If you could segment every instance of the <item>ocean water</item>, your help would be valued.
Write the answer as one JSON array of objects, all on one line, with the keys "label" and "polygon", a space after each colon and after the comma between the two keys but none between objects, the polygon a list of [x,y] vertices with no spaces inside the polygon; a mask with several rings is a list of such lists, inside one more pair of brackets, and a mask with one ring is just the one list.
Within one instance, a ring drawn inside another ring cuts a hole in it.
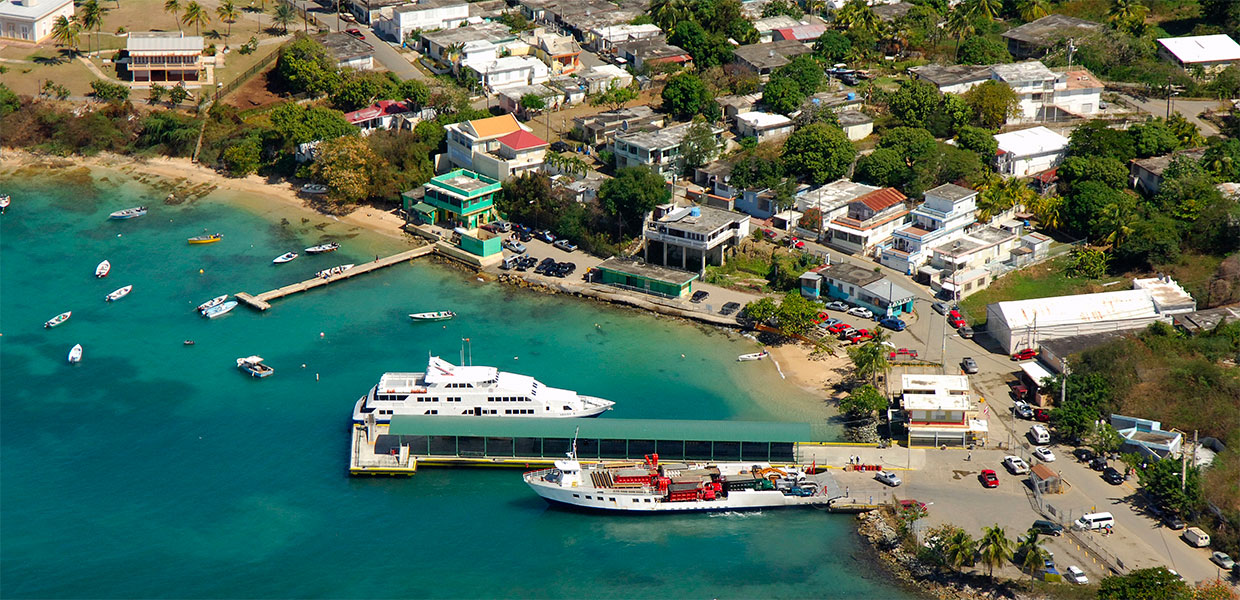
[{"label": "ocean water", "polygon": [[[196,316],[192,307],[218,294],[263,291],[310,276],[320,269],[401,249],[399,243],[325,219],[218,193],[205,201],[168,206],[161,192],[114,172],[76,170],[0,177],[0,188],[15,200],[0,222],[0,592],[4,598],[602,597],[910,597],[879,572],[848,517],[798,509],[738,515],[598,516],[552,509],[525,488],[516,470],[423,470],[411,479],[352,479],[346,476],[351,405],[386,370],[420,370],[429,352],[459,361],[463,338],[470,338],[472,361],[533,375],[546,383],[617,401],[612,418],[823,419],[817,400],[781,380],[768,363],[736,365],[734,355],[752,350],[754,344],[736,335],[568,298],[543,296],[475,280],[453,269],[425,261],[399,266],[275,302],[265,314],[242,307],[212,322]],[[274,256],[331,239],[345,246],[335,253],[272,266]],[[235,357],[263,355],[277,373],[260,382],[237,371]],[[405,314],[445,308],[461,315],[447,324],[413,324]],[[152,207],[149,216],[129,221],[108,221],[108,212],[140,204]],[[208,231],[226,235],[217,245],[189,246],[184,239]],[[66,309],[74,312],[68,323],[47,331],[41,323]],[[104,303],[106,293],[132,283],[134,292],[116,303]],[[94,279],[95,264],[106,258],[114,264],[109,278]],[[65,363],[75,342],[86,348],[80,365]]]}]

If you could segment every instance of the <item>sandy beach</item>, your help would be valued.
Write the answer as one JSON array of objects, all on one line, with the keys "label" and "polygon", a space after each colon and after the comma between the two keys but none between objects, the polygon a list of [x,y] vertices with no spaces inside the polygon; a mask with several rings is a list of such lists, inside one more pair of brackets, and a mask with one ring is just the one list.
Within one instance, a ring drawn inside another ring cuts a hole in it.
[{"label": "sandy beach", "polygon": [[789,343],[768,347],[771,357],[779,365],[779,369],[788,381],[809,392],[823,398],[834,398],[836,394],[834,387],[836,383],[844,380],[852,370],[851,361],[842,349],[837,350],[834,356],[828,355],[824,358],[811,356],[812,348],[805,343]]}]

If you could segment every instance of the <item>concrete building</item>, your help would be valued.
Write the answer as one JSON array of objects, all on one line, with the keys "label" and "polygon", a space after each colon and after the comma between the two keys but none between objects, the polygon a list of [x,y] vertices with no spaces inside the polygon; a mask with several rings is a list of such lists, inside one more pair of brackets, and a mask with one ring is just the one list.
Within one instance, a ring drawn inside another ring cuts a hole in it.
[{"label": "concrete building", "polygon": [[462,62],[471,58],[476,62],[486,62],[495,60],[501,50],[518,39],[503,23],[485,23],[480,25],[423,33],[420,38],[420,50],[427,57],[441,64],[456,69]]},{"label": "concrete building", "polygon": [[905,16],[915,5],[901,1],[900,2],[888,3],[872,6],[872,10],[879,19],[885,22],[891,23]]},{"label": "concrete building", "polygon": [[575,73],[583,67],[580,58],[582,49],[572,37],[548,31],[544,28],[537,28],[523,35],[521,39],[531,47],[535,56],[546,64],[553,76]]},{"label": "concrete building", "polygon": [[72,0],[0,0],[0,37],[35,43],[41,42],[51,36],[54,24],[59,17],[63,16],[67,19],[72,19],[74,15],[74,4]]},{"label": "concrete building", "polygon": [[850,141],[859,141],[869,136],[873,131],[873,118],[866,114],[856,110],[845,110],[837,114],[837,119],[841,128],[844,132]]},{"label": "concrete building", "polygon": [[633,25],[627,24],[609,25],[593,28],[583,37],[583,42],[586,48],[592,51],[603,53],[612,53],[618,45],[629,42],[659,37],[663,35],[662,31],[657,25],[651,24]]},{"label": "concrete building", "polygon": [[432,222],[449,227],[461,227],[465,229],[475,229],[482,225],[498,219],[498,215],[494,210],[494,199],[501,191],[501,185],[499,181],[474,172],[462,169],[458,169],[433,178],[423,186],[424,195],[421,202],[433,209],[431,216]]},{"label": "concrete building", "polygon": [[633,76],[617,65],[605,64],[595,66],[578,75],[578,79],[585,84],[585,91],[589,94],[601,93],[612,89],[627,88],[633,83]]},{"label": "concrete building", "polygon": [[[543,110],[558,110],[567,103],[562,92],[546,84],[538,84],[536,85],[529,85],[506,87],[497,91],[495,97],[501,110],[531,122]],[[521,101],[528,93],[543,99],[545,105],[545,109],[528,109],[520,105]]]},{"label": "concrete building", "polygon": [[936,86],[941,93],[962,94],[973,87],[991,79],[991,72],[989,66],[967,65],[949,65],[929,64],[910,68],[909,71],[919,80],[924,81]]},{"label": "concrete building", "polygon": [[988,440],[988,423],[980,418],[971,398],[971,390],[967,377],[956,375],[904,374],[901,378],[901,408],[905,417],[909,445],[940,447],[946,445],[952,446],[985,445]]},{"label": "concrete building", "polygon": [[772,140],[782,139],[790,135],[794,128],[793,120],[780,114],[753,111],[737,114],[736,119],[736,132],[739,137],[755,137],[759,143]]},{"label": "concrete building", "polygon": [[795,27],[801,25],[801,22],[787,15],[773,15],[775,16],[766,17],[755,20],[753,24],[759,35],[758,43],[766,43],[772,41],[774,30]]},{"label": "concrete building", "polygon": [[328,54],[334,58],[338,67],[359,70],[373,70],[373,55],[374,51],[372,46],[345,33],[331,32],[312,37],[327,49]]},{"label": "concrete building", "polygon": [[997,171],[1003,175],[1013,177],[1024,177],[1058,166],[1065,156],[1069,142],[1067,138],[1045,127],[1040,126],[1027,129],[994,135],[998,145],[998,152],[996,158]]},{"label": "concrete building", "polygon": [[[643,165],[670,181],[684,172],[684,158],[681,152],[681,146],[692,124],[687,123],[658,130],[616,134],[612,145],[615,157],[617,169],[629,166]],[[717,140],[722,132],[722,129],[715,129],[714,133]]]},{"label": "concrete building", "polygon": [[907,199],[902,193],[893,188],[884,188],[855,198],[847,204],[846,214],[832,219],[826,223],[827,234],[826,243],[849,252],[868,256],[881,245],[890,241],[893,232],[907,223],[910,211],[905,203]]},{"label": "concrete building", "polygon": [[1021,268],[1040,261],[1048,256],[1052,238],[1043,234],[1034,232],[1025,235],[1020,238],[1020,244],[1010,251],[1010,260],[1013,267]]},{"label": "concrete building", "polygon": [[1182,156],[1190,161],[1200,163],[1205,153],[1205,148],[1197,148],[1177,151],[1169,154],[1141,159],[1134,159],[1130,161],[1130,186],[1148,195],[1156,194],[1159,190],[1163,179],[1163,173],[1176,157]]},{"label": "concrete building", "polygon": [[692,56],[682,48],[667,43],[666,38],[661,36],[620,43],[615,46],[615,56],[622,65],[631,65],[636,69],[641,69],[645,66],[666,63],[674,63],[683,66],[692,63]]},{"label": "concrete building", "polygon": [[505,56],[485,65],[471,66],[480,72],[482,85],[493,92],[509,87],[532,85],[547,82],[550,76],[548,68],[542,61],[528,56]]},{"label": "concrete building", "polygon": [[374,31],[394,41],[403,41],[415,31],[424,32],[456,28],[467,22],[470,18],[469,3],[464,0],[420,0],[415,3],[406,4],[381,11],[374,20]]},{"label": "concrete building", "polygon": [[753,44],[739,47],[734,49],[735,64],[765,78],[777,68],[786,64],[797,56],[810,53],[812,49],[805,44],[794,40],[781,40],[767,43]]},{"label": "concrete building", "polygon": [[923,203],[912,211],[910,225],[893,233],[891,245],[882,248],[880,261],[884,265],[911,275],[930,260],[930,249],[936,246],[963,237],[966,228],[975,222],[977,192],[954,184],[945,184],[925,192]]},{"label": "concrete building", "polygon": [[1098,23],[1061,14],[1051,14],[1011,29],[1001,34],[1006,40],[1009,53],[1016,59],[1039,58],[1045,55],[1052,49],[1062,46],[1075,37],[1079,38],[1101,30],[1102,26]]},{"label": "concrete building", "polygon": [[1124,438],[1124,444],[1120,451],[1132,452],[1158,460],[1178,457],[1182,448],[1183,436],[1180,432],[1163,430],[1159,421],[1113,414],[1109,418],[1111,426]]},{"label": "concrete building", "polygon": [[930,263],[919,270],[919,275],[929,275],[931,290],[942,297],[960,300],[989,286],[993,279],[1005,271],[1001,267],[1011,259],[1011,252],[1021,240],[1017,233],[996,227],[977,227],[966,232],[963,236],[950,242],[939,244],[931,249]]},{"label": "concrete building", "polygon": [[831,300],[837,299],[870,309],[874,314],[897,316],[912,311],[915,295],[890,279],[872,270],[848,263],[837,263],[816,268],[802,275],[799,280],[802,296],[813,299]]},{"label": "concrete building", "polygon": [[721,265],[725,262],[725,250],[737,245],[749,235],[749,217],[732,212],[703,206],[680,207],[673,204],[659,205],[646,219],[643,228],[643,255],[646,261],[701,272],[709,265]]},{"label": "concrete building", "polygon": [[202,57],[203,45],[203,36],[185,36],[179,32],[133,32],[127,38],[128,69],[134,82],[195,82],[199,80],[203,65]]},{"label": "concrete building", "polygon": [[1133,279],[1133,290],[1053,297],[994,303],[987,306],[987,332],[1009,354],[1025,348],[1038,348],[1041,341],[1102,332],[1140,329],[1156,321],[1170,322],[1173,315],[1196,311],[1196,302],[1186,291],[1170,278]]},{"label": "concrete building", "polygon": [[1231,305],[1181,314],[1174,317],[1174,323],[1177,329],[1188,335],[1197,335],[1211,331],[1222,321],[1235,322],[1240,320],[1240,304]]},{"label": "concrete building", "polygon": [[655,112],[648,106],[640,105],[631,107],[616,109],[584,117],[578,117],[574,119],[575,128],[580,130],[586,142],[591,144],[610,143],[616,134],[657,129],[663,126],[665,117],[661,114]]},{"label": "concrete building", "polygon": [[399,117],[412,114],[412,109],[407,103],[388,100],[382,100],[369,107],[349,112],[344,115],[345,120],[356,126],[366,135],[378,129],[390,130],[399,126]]},{"label": "concrete building", "polygon": [[499,181],[503,181],[517,175],[541,169],[549,144],[532,133],[530,129],[521,124],[510,114],[498,116],[452,124],[445,126],[447,148],[446,159],[453,166],[468,170]]},{"label": "concrete building", "polygon": [[822,24],[799,24],[795,26],[777,29],[772,32],[772,37],[771,41],[792,40],[805,44],[811,44],[817,40],[826,30],[826,26]]},{"label": "concrete building", "polygon": [[823,240],[829,235],[827,225],[831,220],[847,215],[849,203],[856,199],[881,189],[881,188],[853,182],[846,179],[841,179],[816,188],[806,189],[796,195],[794,208],[804,214],[816,208],[821,214],[821,223],[815,228],[808,228],[803,224],[797,227],[795,231],[798,236],[806,239]]},{"label": "concrete building", "polygon": [[1008,123],[1055,121],[1095,114],[1099,109],[1103,84],[1087,70],[1079,67],[1054,71],[1037,61],[1021,62],[986,66],[953,65],[947,66],[932,64],[909,69],[917,78],[932,83],[943,93],[963,94],[972,88],[987,81],[1000,81],[1010,86],[1019,98],[1019,113],[1008,119]]},{"label": "concrete building", "polygon": [[700,278],[697,273],[663,267],[649,264],[633,259],[612,257],[595,267],[599,274],[597,281],[625,289],[667,298],[683,298],[692,295],[692,282]]},{"label": "concrete building", "polygon": [[1175,38],[1161,38],[1157,40],[1159,47],[1159,56],[1183,68],[1200,67],[1209,72],[1218,71],[1240,60],[1240,44],[1225,33],[1215,35],[1191,36]]}]

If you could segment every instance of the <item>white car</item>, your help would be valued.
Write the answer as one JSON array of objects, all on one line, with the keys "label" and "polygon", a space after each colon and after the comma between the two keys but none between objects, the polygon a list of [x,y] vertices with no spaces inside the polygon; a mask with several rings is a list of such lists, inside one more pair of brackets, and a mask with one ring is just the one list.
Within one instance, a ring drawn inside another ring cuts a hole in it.
[{"label": "white car", "polygon": [[1055,462],[1055,457],[1052,451],[1046,447],[1038,447],[1033,452],[1033,456],[1045,462]]},{"label": "white car", "polygon": [[1069,566],[1065,573],[1066,578],[1070,581],[1077,584],[1085,585],[1089,583],[1087,576],[1078,566]]},{"label": "white car", "polygon": [[871,319],[874,315],[872,311],[866,308],[862,307],[855,307],[846,311],[847,314],[859,317],[860,318]]},{"label": "white car", "polygon": [[898,476],[892,472],[880,471],[875,474],[875,479],[888,485],[894,487],[898,486],[902,483]]},{"label": "white car", "polygon": [[1029,472],[1029,467],[1020,457],[1012,455],[1004,457],[1003,464],[1012,474],[1017,475],[1025,474]]}]

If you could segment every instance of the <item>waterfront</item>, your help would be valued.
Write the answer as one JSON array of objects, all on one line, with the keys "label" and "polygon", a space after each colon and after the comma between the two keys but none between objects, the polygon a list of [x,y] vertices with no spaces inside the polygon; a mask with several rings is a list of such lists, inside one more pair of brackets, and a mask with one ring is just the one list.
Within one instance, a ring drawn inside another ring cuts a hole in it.
[{"label": "waterfront", "polygon": [[[530,374],[545,382],[616,400],[615,416],[642,418],[824,419],[822,402],[783,381],[768,363],[735,366],[734,355],[754,348],[741,336],[559,296],[546,297],[473,279],[427,262],[393,268],[283,301],[261,314],[243,308],[212,322],[195,316],[193,306],[218,294],[269,289],[338,263],[360,262],[404,247],[399,242],[281,208],[259,208],[252,197],[231,204],[209,200],[169,207],[145,184],[91,180],[79,170],[53,173],[57,187],[36,186],[33,179],[0,179],[15,204],[0,222],[0,374],[3,470],[0,474],[0,595],[7,597],[705,596],[904,596],[875,567],[848,517],[798,510],[734,516],[600,517],[551,510],[522,484],[516,471],[424,470],[410,480],[351,480],[346,477],[348,420],[352,403],[386,370],[420,370],[428,350],[457,361],[461,338],[471,338],[474,362]],[[273,267],[271,257],[330,238],[343,242],[343,251]],[[278,372],[259,382],[236,371],[234,358],[260,353]],[[441,309],[459,312],[457,321],[412,325],[405,313]],[[148,204],[150,215],[129,222],[106,221],[108,211]],[[219,244],[195,247],[184,242],[205,229],[226,235]],[[66,309],[75,313],[66,325],[45,331],[41,322]],[[130,283],[134,292],[117,303],[104,303],[103,294]],[[86,347],[81,365],[65,365],[65,354],[75,342]],[[92,267],[105,257],[115,265],[108,279],[95,280]]]}]

